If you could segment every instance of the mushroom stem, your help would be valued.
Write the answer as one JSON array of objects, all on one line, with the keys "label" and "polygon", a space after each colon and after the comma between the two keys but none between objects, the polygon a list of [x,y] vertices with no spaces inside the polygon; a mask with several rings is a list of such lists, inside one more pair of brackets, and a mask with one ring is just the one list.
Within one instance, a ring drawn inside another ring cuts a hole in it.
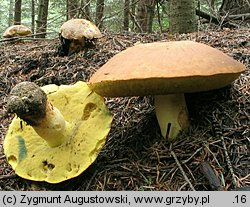
[{"label": "mushroom stem", "polygon": [[67,123],[64,119],[63,115],[61,113],[57,108],[53,106],[47,100],[46,115],[40,122],[38,126],[32,126],[33,128],[37,133],[40,137],[47,141],[48,145],[52,147],[56,147],[60,145],[65,141],[68,136],[67,137],[66,129],[69,128],[69,123]]},{"label": "mushroom stem", "polygon": [[161,131],[163,137],[168,139],[171,140],[175,139],[178,134],[181,130],[185,130],[187,129],[189,125],[188,116],[188,111],[186,105],[184,94],[171,94],[169,95],[158,95],[154,97],[155,99],[155,107],[157,119],[160,127]]},{"label": "mushroom stem", "polygon": [[47,141],[49,146],[54,147],[61,145],[67,137],[67,132],[69,128],[69,124],[65,121],[63,116],[57,108],[53,106],[47,99],[47,95],[40,87],[33,83],[29,82],[23,82],[18,84],[11,90],[7,105],[7,109],[9,113],[14,113],[20,118],[25,121],[29,126],[30,124],[40,137]]}]

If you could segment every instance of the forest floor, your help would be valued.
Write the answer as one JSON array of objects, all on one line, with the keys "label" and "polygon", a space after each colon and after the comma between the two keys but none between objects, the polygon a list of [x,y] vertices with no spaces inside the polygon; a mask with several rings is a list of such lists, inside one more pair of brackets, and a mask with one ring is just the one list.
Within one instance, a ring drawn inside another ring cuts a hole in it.
[{"label": "forest floor", "polygon": [[[0,43],[0,162],[0,190],[193,190],[221,190],[250,189],[250,30],[246,29],[231,30],[226,29],[218,31],[209,30],[196,33],[171,36],[167,33],[159,34],[138,34],[134,33],[112,34],[106,34],[98,40],[95,47],[68,57],[61,57],[56,54],[59,43],[59,39],[8,43]],[[113,125],[104,147],[93,164],[78,177],[57,184],[29,181],[17,176],[8,163],[3,153],[2,144],[9,124],[13,116],[6,113],[6,99],[11,89],[18,83],[22,81],[31,81],[41,86],[49,84],[72,84],[79,80],[88,81],[91,75],[114,55],[128,47],[139,42],[143,43],[157,41],[185,40],[187,39],[205,43],[219,49],[247,66],[247,71],[243,74],[229,87],[207,92],[186,94],[186,98],[191,120],[191,126],[188,132],[183,132],[175,143],[170,143],[161,137],[154,110],[152,97],[108,98],[106,102],[114,117]],[[219,129],[221,133],[213,129]]]}]

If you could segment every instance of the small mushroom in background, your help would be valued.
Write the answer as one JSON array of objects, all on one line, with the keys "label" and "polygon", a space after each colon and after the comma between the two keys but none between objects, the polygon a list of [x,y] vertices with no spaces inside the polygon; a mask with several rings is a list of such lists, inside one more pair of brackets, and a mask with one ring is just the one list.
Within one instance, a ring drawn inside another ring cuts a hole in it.
[{"label": "small mushroom in background", "polygon": [[26,36],[32,34],[32,32],[27,26],[21,25],[15,25],[8,27],[3,34],[4,39],[5,38],[9,38],[21,36]]},{"label": "small mushroom in background", "polygon": [[7,132],[3,145],[5,154],[8,162],[19,176],[28,179],[38,181],[45,181],[51,183],[57,183],[77,176],[85,170],[93,163],[104,144],[111,127],[112,117],[104,102],[103,98],[90,90],[86,83],[80,81],[73,85],[65,85],[57,86],[52,84],[40,88],[32,82],[23,82],[15,86],[11,91],[7,106],[8,111],[17,115],[12,121]]},{"label": "small mushroom in background", "polygon": [[77,52],[81,51],[85,47],[86,43],[87,40],[91,40],[96,39],[102,37],[102,35],[100,31],[95,24],[85,19],[70,19],[61,26],[59,34],[61,43],[61,48],[63,55],[70,55]]},{"label": "small mushroom in background", "polygon": [[102,96],[111,97],[154,95],[155,106],[156,114],[162,135],[170,140],[175,138],[181,130],[186,130],[189,125],[188,111],[185,102],[184,93],[188,93],[211,90],[221,88],[227,86],[238,77],[241,73],[245,71],[245,66],[218,50],[204,44],[191,41],[175,41],[171,42],[159,42],[136,45],[121,52],[113,57],[96,72],[91,77],[88,84],[91,89]]}]

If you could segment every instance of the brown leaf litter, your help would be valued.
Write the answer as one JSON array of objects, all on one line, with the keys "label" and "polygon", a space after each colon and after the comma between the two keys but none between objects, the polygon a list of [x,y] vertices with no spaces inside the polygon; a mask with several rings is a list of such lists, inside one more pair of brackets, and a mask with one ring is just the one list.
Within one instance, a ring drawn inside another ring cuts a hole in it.
[{"label": "brown leaf litter", "polygon": [[159,34],[139,34],[133,33],[107,34],[96,42],[96,46],[69,57],[58,57],[57,52],[59,40],[30,41],[11,43],[0,43],[0,141],[3,142],[8,126],[13,116],[6,114],[6,99],[12,87],[22,81],[31,81],[41,86],[49,84],[72,84],[79,80],[87,81],[91,75],[114,55],[128,47],[140,42],[166,41],[187,39],[205,43],[221,50],[247,66],[248,70],[229,87],[213,91],[190,94],[186,94],[186,97],[191,119],[191,126],[188,132],[182,133],[177,141],[173,143],[169,143],[161,137],[154,110],[152,97],[107,98],[106,102],[114,117],[113,125],[105,146],[102,150],[97,159],[86,171],[76,178],[55,185],[42,182],[34,182],[23,179],[15,175],[13,170],[7,163],[3,153],[2,144],[0,146],[0,190],[195,190],[233,190],[241,187],[250,188],[250,37],[250,29],[234,30],[225,29],[220,31],[211,30],[189,34],[171,36],[167,33]]}]

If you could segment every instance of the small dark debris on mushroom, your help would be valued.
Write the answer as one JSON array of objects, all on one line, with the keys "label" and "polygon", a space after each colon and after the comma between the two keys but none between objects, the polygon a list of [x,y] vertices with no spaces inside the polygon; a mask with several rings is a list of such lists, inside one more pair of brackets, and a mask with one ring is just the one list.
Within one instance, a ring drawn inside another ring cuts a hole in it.
[{"label": "small dark debris on mushroom", "polygon": [[28,124],[34,126],[38,125],[38,121],[45,117],[46,113],[46,107],[47,97],[44,91],[41,90],[40,87],[35,84],[34,83],[25,81],[18,84],[11,90],[10,95],[7,101],[7,109],[9,113],[14,113]]}]

